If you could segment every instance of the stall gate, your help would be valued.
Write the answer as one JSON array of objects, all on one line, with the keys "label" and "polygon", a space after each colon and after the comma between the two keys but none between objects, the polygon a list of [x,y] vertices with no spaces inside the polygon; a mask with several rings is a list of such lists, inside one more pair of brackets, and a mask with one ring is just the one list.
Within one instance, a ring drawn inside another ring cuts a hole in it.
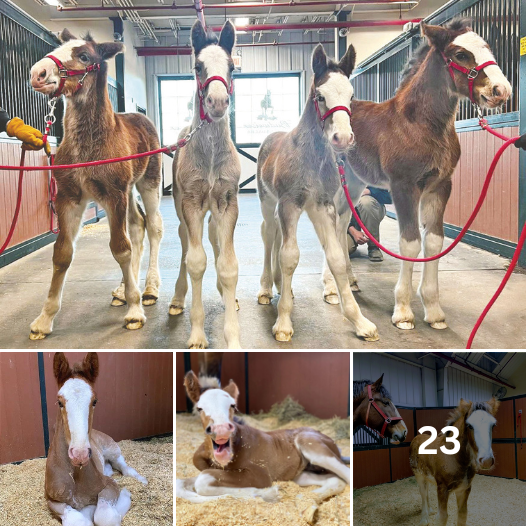
[{"label": "stall gate", "polygon": [[[410,442],[423,426],[432,426],[439,432],[445,426],[449,415],[455,407],[421,408],[397,406],[408,428],[408,435],[404,443],[398,446],[391,446],[388,439],[380,439],[377,433],[362,426],[353,435],[353,473],[354,489],[391,482],[413,476],[409,463]],[[526,415],[526,394],[502,400],[497,416],[497,425],[493,431],[493,450],[495,457],[495,467],[485,475],[515,479],[526,480],[526,446],[522,437],[526,437],[526,419],[518,418],[519,414]],[[371,437],[375,443],[371,444]]]},{"label": "stall gate", "polygon": [[[443,24],[456,16],[471,17],[473,29],[489,43],[500,66],[512,85],[513,95],[501,112],[493,111],[488,117],[489,123],[503,134],[511,137],[526,132],[526,90],[524,81],[520,84],[519,77],[526,78],[526,56],[520,57],[520,35],[526,35],[526,8],[521,0],[458,0],[449,3],[424,21],[429,24]],[[464,238],[467,243],[511,258],[516,245],[520,231],[526,219],[526,154],[512,147],[507,149],[495,172],[487,199],[471,229]],[[453,189],[445,216],[446,236],[455,237],[461,230],[474,207],[491,161],[503,142],[479,128],[475,110],[470,102],[466,100],[460,103],[456,126],[463,154],[453,176]],[[380,102],[387,100],[395,94],[403,67],[422,41],[418,27],[398,37],[365,61],[361,63],[351,78],[358,99]],[[519,263],[526,267],[526,249]]]}]

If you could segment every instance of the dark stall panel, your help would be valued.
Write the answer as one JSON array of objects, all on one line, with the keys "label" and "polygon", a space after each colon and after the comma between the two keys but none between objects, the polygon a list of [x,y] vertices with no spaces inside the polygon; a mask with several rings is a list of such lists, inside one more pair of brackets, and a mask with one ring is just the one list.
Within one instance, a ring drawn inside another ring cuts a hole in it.
[{"label": "dark stall panel", "polygon": [[176,352],[176,411],[186,411],[187,409],[186,396],[184,384],[185,369],[184,368],[184,352]]},{"label": "dark stall panel", "polygon": [[0,357],[0,464],[38,457],[45,455],[39,385],[38,356],[37,352],[1,352]]},{"label": "dark stall panel", "polygon": [[524,442],[521,448],[520,442],[516,444],[517,456],[518,478],[526,481],[526,445]]},{"label": "dark stall panel", "polygon": [[497,424],[493,431],[493,439],[514,439],[514,427],[513,404],[513,400],[509,400],[501,403],[496,417],[497,419]]},{"label": "dark stall panel", "polygon": [[437,433],[440,433],[441,429],[446,426],[446,422],[449,416],[453,409],[440,408],[438,409],[416,409],[416,415],[417,429],[415,430],[415,434],[418,434],[418,430],[424,426],[433,426],[437,431]]},{"label": "dark stall panel", "polygon": [[[162,434],[173,431],[173,352],[151,352],[99,352],[100,373],[95,385],[98,401],[93,424],[95,428],[110,435],[116,441]],[[51,441],[53,436],[57,410],[56,400],[57,388],[53,373],[53,353],[44,353],[49,428]],[[66,352],[70,365],[77,361],[82,361],[86,353],[82,352]]]},{"label": "dark stall panel", "polygon": [[[526,436],[526,397],[522,398],[515,399],[515,410],[516,412],[514,416],[514,424],[516,427],[516,436],[520,441],[521,433],[523,438],[523,443]],[[519,415],[519,410],[522,410],[521,427],[517,426],[517,419]]]},{"label": "dark stall panel", "polygon": [[343,418],[348,417],[350,378],[350,352],[315,352],[301,353],[291,352],[269,353],[249,352],[249,384],[250,412],[268,411],[273,404],[281,401],[288,395],[299,401],[308,412],[320,418],[330,418],[336,415]]},{"label": "dark stall panel", "polygon": [[410,447],[392,447],[391,452],[392,481],[394,481],[413,476],[413,473],[410,467],[409,462]]},{"label": "dark stall panel", "polygon": [[478,473],[485,475],[511,478],[515,478],[516,474],[515,463],[515,444],[497,444],[493,443],[492,447],[495,459],[495,466],[490,472],[481,471]]},{"label": "dark stall panel", "polygon": [[384,483],[390,482],[389,453],[389,449],[380,449],[382,450],[357,451],[353,452],[353,488],[356,489],[369,486],[373,486]]}]

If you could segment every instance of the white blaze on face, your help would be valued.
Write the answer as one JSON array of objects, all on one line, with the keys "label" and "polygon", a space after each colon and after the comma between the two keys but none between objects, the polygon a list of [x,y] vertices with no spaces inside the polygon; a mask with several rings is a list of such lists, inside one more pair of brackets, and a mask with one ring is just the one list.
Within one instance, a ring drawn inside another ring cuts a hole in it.
[{"label": "white blaze on face", "polygon": [[[228,84],[229,80],[229,57],[226,51],[219,45],[209,45],[204,48],[196,58],[203,63],[204,69],[208,78],[215,76],[223,78]],[[227,89],[223,83],[219,81],[212,81],[208,86],[208,95],[214,99],[217,98],[226,99],[228,93]]]},{"label": "white blaze on face", "polygon": [[64,398],[66,402],[65,407],[71,438],[70,448],[81,449],[90,447],[88,432],[88,428],[89,410],[93,392],[89,384],[83,380],[78,378],[74,378],[66,381],[60,390],[58,394]]},{"label": "white blaze on face", "polygon": [[[460,35],[453,40],[452,44],[463,48],[473,54],[477,66],[489,61],[495,61],[495,58],[484,39],[473,31],[469,31]],[[503,87],[506,91],[507,97],[511,96],[512,88],[509,82],[498,65],[490,65],[483,69],[488,78],[492,87],[497,85]]]},{"label": "white blaze on face", "polygon": [[[327,111],[337,106],[343,106],[350,109],[352,99],[354,91],[349,79],[341,73],[335,72],[329,73],[327,81],[318,87],[317,90],[325,99],[325,111],[322,110],[323,102],[320,109],[322,115]],[[349,115],[343,111],[337,111],[329,117],[331,125],[324,128],[330,140],[334,134],[351,137],[352,131]]]},{"label": "white blaze on face", "polygon": [[492,429],[497,420],[492,415],[485,411],[481,410],[475,410],[469,417],[466,422],[473,427],[475,440],[478,450],[478,459],[485,459],[493,457],[492,447]]},{"label": "white blaze on face", "polygon": [[202,409],[205,415],[211,418],[210,425],[217,425],[228,424],[230,421],[230,407],[235,404],[235,400],[226,392],[220,389],[209,389],[202,394],[197,404],[197,409]]}]

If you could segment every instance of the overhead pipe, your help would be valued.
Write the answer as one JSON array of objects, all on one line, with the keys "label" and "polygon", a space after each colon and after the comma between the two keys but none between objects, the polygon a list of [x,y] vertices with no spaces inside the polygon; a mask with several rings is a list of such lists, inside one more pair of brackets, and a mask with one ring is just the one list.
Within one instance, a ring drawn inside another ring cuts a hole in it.
[{"label": "overhead pipe", "polygon": [[213,10],[220,9],[231,9],[240,8],[244,9],[273,8],[298,8],[311,6],[360,5],[391,4],[418,4],[418,0],[351,0],[342,2],[335,0],[311,0],[303,2],[292,1],[286,2],[246,2],[218,4],[203,4],[202,1],[194,0],[195,4],[175,4],[149,5],[136,6],[132,7],[126,6],[57,6],[57,10],[62,12],[93,11],[101,12],[108,11],[143,11],[172,10],[197,9],[196,4],[201,4],[201,9]]},{"label": "overhead pipe", "polygon": [[[183,55],[192,55],[192,48],[189,46],[140,46],[135,48],[138,56],[160,56]],[[334,41],[330,40],[324,40],[326,41],[312,42],[262,42],[252,43],[236,44],[236,48],[250,47],[291,46],[298,46],[318,44],[334,44]]]},{"label": "overhead pipe", "polygon": [[438,352],[431,352],[431,354],[435,355],[468,370],[471,372],[489,379],[495,382],[503,385],[512,389],[516,389],[516,387],[501,380],[495,377],[480,371],[472,367],[466,363],[461,362],[442,353]]},{"label": "overhead pipe", "polygon": [[[304,23],[266,24],[260,24],[241,26],[236,26],[236,31],[255,32],[271,30],[284,30],[335,29],[344,28],[367,27],[394,26],[402,26],[410,22],[414,23],[418,23],[423,19],[421,18],[405,20],[370,20],[327,22]],[[212,27],[212,31],[221,31],[221,26]]]}]

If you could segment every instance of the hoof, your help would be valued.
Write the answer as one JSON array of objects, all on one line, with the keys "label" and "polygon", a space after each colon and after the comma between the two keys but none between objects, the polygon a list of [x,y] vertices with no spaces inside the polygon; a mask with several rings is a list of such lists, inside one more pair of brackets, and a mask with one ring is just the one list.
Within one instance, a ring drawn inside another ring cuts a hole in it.
[{"label": "hoof", "polygon": [[175,316],[179,315],[183,312],[184,308],[184,307],[174,305],[170,305],[169,312],[170,315]]},{"label": "hoof", "polygon": [[235,310],[238,311],[240,310],[240,306],[239,301],[236,297],[235,304]]},{"label": "hoof", "polygon": [[293,331],[289,332],[281,331],[277,331],[275,334],[275,339],[278,341],[283,342],[287,342],[291,341],[293,335]]},{"label": "hoof", "polygon": [[377,333],[374,335],[363,337],[364,340],[370,342],[374,342],[379,341],[379,334]]},{"label": "hoof", "polygon": [[144,324],[144,320],[132,319],[131,320],[125,321],[125,328],[129,330],[134,330],[141,329]]},{"label": "hoof", "polygon": [[150,306],[155,304],[157,301],[158,297],[155,296],[150,294],[144,294],[142,297],[142,304],[146,306]]},{"label": "hoof", "polygon": [[29,336],[30,340],[41,340],[46,338],[47,336],[47,334],[40,332],[31,331]]},{"label": "hoof", "polygon": [[356,292],[361,292],[361,290],[357,282],[350,284],[351,291]]},{"label": "hoof", "polygon": [[111,306],[118,307],[126,305],[126,301],[114,296],[111,303]]},{"label": "hoof", "polygon": [[329,304],[333,305],[337,305],[340,303],[338,295],[333,293],[329,293],[331,294],[324,295],[324,301]]},{"label": "hoof", "polygon": [[302,512],[302,516],[307,523],[311,525],[315,524],[314,523],[314,518],[315,514],[318,509],[317,505],[313,505],[308,508]]},{"label": "hoof", "polygon": [[272,297],[266,293],[262,293],[258,294],[258,304],[263,305],[269,305],[271,302]]},{"label": "hoof", "polygon": [[396,327],[402,330],[410,330],[414,329],[414,323],[411,321],[399,321],[395,323],[395,325]]},{"label": "hoof", "polygon": [[208,347],[208,341],[204,338],[199,338],[197,339],[190,339],[188,342],[188,348],[191,349],[207,349]]},{"label": "hoof", "polygon": [[441,330],[448,328],[448,326],[446,322],[444,321],[438,321],[436,322],[430,323],[430,327],[434,329]]}]

